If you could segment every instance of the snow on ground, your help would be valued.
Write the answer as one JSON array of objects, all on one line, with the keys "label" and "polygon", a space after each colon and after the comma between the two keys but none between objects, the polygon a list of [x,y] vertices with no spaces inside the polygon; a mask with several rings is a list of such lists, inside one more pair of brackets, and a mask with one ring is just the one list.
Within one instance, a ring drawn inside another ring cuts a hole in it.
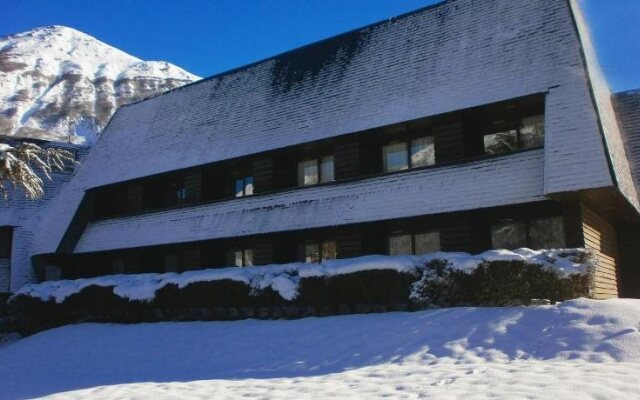
[{"label": "snow on ground", "polygon": [[169,284],[174,284],[182,288],[192,283],[222,280],[231,280],[244,283],[255,289],[264,289],[270,287],[287,300],[293,300],[298,294],[298,285],[300,278],[330,276],[369,270],[393,270],[399,272],[414,272],[418,267],[434,260],[446,260],[451,268],[471,272],[483,262],[513,260],[542,265],[556,270],[560,275],[583,274],[588,272],[589,264],[577,262],[576,256],[585,251],[581,249],[538,250],[522,248],[514,250],[489,250],[476,255],[459,252],[437,252],[416,256],[391,256],[371,255],[345,259],[327,260],[320,263],[301,263],[279,264],[242,268],[234,267],[196,270],[179,273],[158,273],[110,275],[83,279],[50,281],[23,286],[15,295],[26,295],[47,301],[53,299],[58,303],[90,286],[113,287],[113,293],[125,299],[150,301],[154,299],[156,291]]},{"label": "snow on ground", "polygon": [[392,313],[271,321],[154,323],[130,325],[104,324],[83,324],[46,331],[0,348],[0,397],[4,399],[43,397],[49,399],[185,399],[232,398],[367,398],[509,399],[513,398],[556,399],[640,399],[640,300],[616,300],[600,301],[579,299],[552,306],[501,308],[453,308],[410,313]]}]

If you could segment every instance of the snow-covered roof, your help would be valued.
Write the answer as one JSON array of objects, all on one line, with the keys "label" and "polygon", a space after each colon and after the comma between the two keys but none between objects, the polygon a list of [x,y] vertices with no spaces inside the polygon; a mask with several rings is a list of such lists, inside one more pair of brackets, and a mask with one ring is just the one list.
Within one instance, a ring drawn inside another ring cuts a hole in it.
[{"label": "snow-covered roof", "polygon": [[[592,99],[589,76],[571,9],[573,2],[550,0],[501,0],[487,1],[459,0],[450,1],[336,37],[182,87],[165,94],[123,107],[118,110],[67,190],[52,207],[51,214],[57,216],[42,227],[42,252],[54,252],[81,201],[84,190],[113,183],[270,150],[537,93],[546,93],[544,169],[544,194],[613,186],[616,182],[609,166],[597,109]],[[606,129],[610,138],[616,135],[615,129]]]},{"label": "snow-covered roof", "polygon": [[640,89],[637,89],[614,94],[613,98],[619,125],[623,134],[628,159],[631,164],[631,169],[634,175],[636,187],[640,187]]}]

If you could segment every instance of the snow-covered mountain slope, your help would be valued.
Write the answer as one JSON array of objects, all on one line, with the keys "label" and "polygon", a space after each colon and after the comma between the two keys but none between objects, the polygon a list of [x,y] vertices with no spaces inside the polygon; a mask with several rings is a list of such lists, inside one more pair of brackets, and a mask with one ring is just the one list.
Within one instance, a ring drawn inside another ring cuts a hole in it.
[{"label": "snow-covered mountain slope", "polygon": [[64,26],[50,26],[0,38],[0,135],[82,142],[92,142],[105,125],[118,106],[191,82],[200,78],[172,64],[160,61],[143,61],[79,31]]},{"label": "snow-covered mountain slope", "polygon": [[79,324],[46,331],[0,347],[0,397],[4,399],[42,398],[55,399],[263,399],[379,399],[640,399],[640,384],[637,378],[640,367],[640,300],[620,299],[601,301],[578,299],[551,306],[490,308],[452,308],[409,313],[390,313],[274,321],[176,322],[123,325],[115,324]]}]

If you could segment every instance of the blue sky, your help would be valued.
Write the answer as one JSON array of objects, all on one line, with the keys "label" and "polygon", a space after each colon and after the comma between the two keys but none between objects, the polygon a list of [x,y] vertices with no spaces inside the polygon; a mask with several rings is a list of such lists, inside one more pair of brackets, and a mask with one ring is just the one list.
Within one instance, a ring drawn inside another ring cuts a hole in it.
[{"label": "blue sky", "polygon": [[[40,26],[56,24],[73,27],[144,60],[167,60],[203,77],[228,70],[315,41],[424,6],[438,2],[433,0],[159,0],[0,0],[0,36],[27,30]],[[610,84],[615,91],[640,88],[640,0],[582,0],[596,44],[601,64]]]}]

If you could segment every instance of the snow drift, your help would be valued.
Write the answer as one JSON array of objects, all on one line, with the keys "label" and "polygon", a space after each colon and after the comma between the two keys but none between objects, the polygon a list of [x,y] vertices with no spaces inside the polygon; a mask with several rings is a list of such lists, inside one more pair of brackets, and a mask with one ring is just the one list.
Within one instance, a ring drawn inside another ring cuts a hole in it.
[{"label": "snow drift", "polygon": [[500,308],[455,308],[406,313],[391,313],[273,321],[197,322],[124,325],[106,324],[83,324],[46,331],[0,348],[0,379],[3,399],[45,397],[71,399],[81,398],[104,399],[211,398],[213,392],[217,398],[429,398],[459,399],[508,398],[566,399],[585,398],[629,399],[638,397],[637,373],[640,369],[640,300],[613,300],[601,301],[578,299],[551,306]]}]

